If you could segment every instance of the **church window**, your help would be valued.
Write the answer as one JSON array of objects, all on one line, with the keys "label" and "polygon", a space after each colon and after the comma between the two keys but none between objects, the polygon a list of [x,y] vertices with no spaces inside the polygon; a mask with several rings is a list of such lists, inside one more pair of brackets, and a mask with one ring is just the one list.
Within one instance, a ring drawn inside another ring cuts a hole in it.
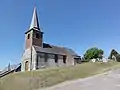
[{"label": "church window", "polygon": [[55,54],[55,63],[58,63],[58,56],[59,55]]},{"label": "church window", "polygon": [[27,38],[30,39],[30,34],[28,34]]},{"label": "church window", "polygon": [[63,56],[63,63],[66,64],[66,56]]},{"label": "church window", "polygon": [[39,39],[39,33],[36,33],[36,38]]},{"label": "church window", "polygon": [[47,52],[46,54],[45,52],[45,62],[47,62],[48,56]]}]

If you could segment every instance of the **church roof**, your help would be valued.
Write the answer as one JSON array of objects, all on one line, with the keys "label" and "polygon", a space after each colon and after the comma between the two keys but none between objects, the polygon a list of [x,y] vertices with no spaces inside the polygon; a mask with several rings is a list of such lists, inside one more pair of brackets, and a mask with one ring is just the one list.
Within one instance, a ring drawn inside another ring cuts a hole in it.
[{"label": "church roof", "polygon": [[38,19],[37,10],[35,6],[34,9],[33,14],[30,26],[28,31],[25,32],[25,34],[26,34],[32,30],[35,30],[40,31],[39,20]]},{"label": "church roof", "polygon": [[[65,55],[69,54],[73,56],[78,56],[78,54],[77,54],[71,49],[64,47],[60,47],[48,44],[45,44],[44,42],[43,46],[43,47],[38,47],[40,46],[34,46],[35,50],[38,52],[42,52],[56,54]],[[44,47],[44,46],[48,46],[46,47]]]},{"label": "church roof", "polygon": [[54,47],[56,48],[53,47],[51,48],[43,48],[38,46],[34,46],[34,47],[36,51],[37,52],[41,52],[54,54],[66,55],[66,53],[64,49]]},{"label": "church roof", "polygon": [[36,7],[35,6],[33,13],[32,21],[31,22],[29,30],[30,30],[34,28],[38,29],[39,30],[40,29],[39,24],[39,20],[38,19]]}]

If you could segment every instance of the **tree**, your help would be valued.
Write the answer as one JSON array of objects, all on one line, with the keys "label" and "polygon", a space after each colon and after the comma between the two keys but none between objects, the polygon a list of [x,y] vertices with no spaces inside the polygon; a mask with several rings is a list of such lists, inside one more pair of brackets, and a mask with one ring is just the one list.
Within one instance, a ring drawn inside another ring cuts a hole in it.
[{"label": "tree", "polygon": [[101,58],[102,59],[104,52],[102,49],[99,49],[95,47],[88,49],[84,55],[85,60],[90,61],[88,60],[95,58],[93,59]]},{"label": "tree", "polygon": [[98,58],[101,59],[103,58],[104,51],[101,49],[98,50],[99,54],[98,52]]},{"label": "tree", "polygon": [[112,59],[112,55],[114,55],[116,57],[117,54],[120,54],[114,49],[112,49],[109,57],[107,58]]}]

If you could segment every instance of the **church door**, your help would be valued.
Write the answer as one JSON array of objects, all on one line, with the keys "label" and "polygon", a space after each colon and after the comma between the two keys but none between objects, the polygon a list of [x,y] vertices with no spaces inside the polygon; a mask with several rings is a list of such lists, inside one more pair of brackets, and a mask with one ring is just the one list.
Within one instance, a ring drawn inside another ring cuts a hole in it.
[{"label": "church door", "polygon": [[25,63],[25,71],[28,71],[28,65],[29,65],[27,60]]}]

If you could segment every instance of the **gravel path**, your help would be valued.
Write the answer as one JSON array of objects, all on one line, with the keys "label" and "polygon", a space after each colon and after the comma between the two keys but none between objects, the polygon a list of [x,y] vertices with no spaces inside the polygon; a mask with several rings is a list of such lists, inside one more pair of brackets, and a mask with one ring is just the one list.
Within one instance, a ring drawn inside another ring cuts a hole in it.
[{"label": "gravel path", "polygon": [[79,79],[77,80],[64,82],[60,84],[44,89],[39,89],[42,90],[120,90],[120,69],[112,71],[111,71],[107,73],[104,73],[104,74],[91,77],[83,79]]}]

